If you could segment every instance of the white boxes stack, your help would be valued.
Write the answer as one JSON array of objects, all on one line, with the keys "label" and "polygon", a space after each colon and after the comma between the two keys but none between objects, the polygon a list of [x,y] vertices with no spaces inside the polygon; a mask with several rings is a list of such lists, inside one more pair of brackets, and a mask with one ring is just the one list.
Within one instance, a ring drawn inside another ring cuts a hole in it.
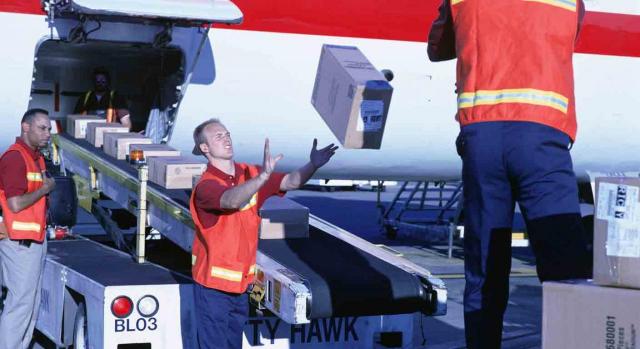
[{"label": "white boxes stack", "polygon": [[86,127],[86,140],[93,145],[98,148],[102,147],[104,142],[104,133],[129,133],[129,128],[119,123],[89,122]]},{"label": "white boxes stack", "polygon": [[637,337],[640,326],[640,178],[612,177],[604,177],[596,179],[596,192],[594,226],[594,282],[588,281],[545,282],[543,286],[543,349],[568,348],[635,348],[640,338]]},{"label": "white boxes stack", "polygon": [[82,139],[86,138],[87,123],[106,123],[106,119],[93,115],[72,114],[67,116],[66,121],[66,133],[77,139]]}]

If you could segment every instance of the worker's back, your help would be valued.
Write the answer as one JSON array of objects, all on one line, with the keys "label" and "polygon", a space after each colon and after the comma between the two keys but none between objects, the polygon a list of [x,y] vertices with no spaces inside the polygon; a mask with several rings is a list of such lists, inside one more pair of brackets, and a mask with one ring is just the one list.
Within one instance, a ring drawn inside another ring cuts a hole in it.
[{"label": "worker's back", "polygon": [[576,127],[574,102],[572,57],[578,26],[579,5],[573,0],[451,0],[451,10],[456,40],[459,119],[462,125],[483,121],[533,121],[557,128],[575,138]]}]

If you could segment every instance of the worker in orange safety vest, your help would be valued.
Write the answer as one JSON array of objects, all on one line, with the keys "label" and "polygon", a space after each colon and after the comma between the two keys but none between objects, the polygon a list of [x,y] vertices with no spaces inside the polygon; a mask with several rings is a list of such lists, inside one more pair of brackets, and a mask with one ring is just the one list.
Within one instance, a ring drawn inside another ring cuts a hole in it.
[{"label": "worker in orange safety vest", "polygon": [[309,162],[300,168],[287,174],[275,172],[276,164],[283,156],[271,157],[268,138],[265,142],[263,164],[260,166],[234,162],[234,151],[230,133],[218,119],[211,119],[197,126],[193,134],[195,144],[194,153],[204,155],[208,161],[208,167],[193,191],[190,203],[190,210],[196,229],[192,250],[192,275],[195,282],[194,291],[198,340],[201,349],[210,348],[225,348],[234,349],[242,347],[242,330],[248,315],[248,305],[247,288],[254,280],[260,218],[258,214],[260,207],[269,196],[282,195],[286,191],[300,188],[321,167],[329,161],[337,149],[333,144],[317,150],[317,141],[314,140]]},{"label": "worker in orange safety vest", "polygon": [[516,201],[526,222],[529,239],[536,258],[538,276],[541,281],[590,277],[592,263],[581,219],[576,177],[573,171],[570,149],[577,133],[572,57],[584,10],[582,0],[444,0],[429,35],[428,55],[433,62],[457,58],[457,116],[461,129],[456,145],[463,162],[465,229],[464,245],[466,286],[464,296],[465,331],[468,348],[501,348],[503,316],[508,301],[511,258],[511,231]]}]

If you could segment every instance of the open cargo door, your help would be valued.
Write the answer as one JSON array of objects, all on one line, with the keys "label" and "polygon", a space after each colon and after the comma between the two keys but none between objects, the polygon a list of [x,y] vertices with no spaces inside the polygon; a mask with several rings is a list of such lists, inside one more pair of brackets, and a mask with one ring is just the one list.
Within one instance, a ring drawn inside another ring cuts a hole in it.
[{"label": "open cargo door", "polygon": [[199,23],[220,23],[237,24],[242,21],[242,13],[238,7],[229,0],[69,0],[65,1],[43,0],[43,6],[50,16],[63,17],[71,15],[89,15],[103,18],[114,17],[125,17],[129,20],[150,21],[156,20],[169,21],[184,25],[193,25]]}]

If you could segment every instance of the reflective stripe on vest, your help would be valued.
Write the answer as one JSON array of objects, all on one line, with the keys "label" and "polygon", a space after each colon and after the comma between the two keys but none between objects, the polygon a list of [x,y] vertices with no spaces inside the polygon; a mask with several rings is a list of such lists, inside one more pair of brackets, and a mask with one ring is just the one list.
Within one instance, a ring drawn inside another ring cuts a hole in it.
[{"label": "reflective stripe on vest", "polygon": [[[536,2],[549,5],[558,7],[575,12],[577,7],[577,4],[575,0],[522,0],[525,1],[532,2]],[[464,1],[465,0],[451,0],[451,5],[456,5]]]},{"label": "reflective stripe on vest", "polygon": [[256,205],[257,203],[257,193],[253,195],[247,204],[245,204],[241,209],[240,207],[240,211],[244,211],[250,209]]},{"label": "reflective stripe on vest", "polygon": [[549,5],[558,7],[575,12],[577,7],[576,0],[524,0],[526,1],[533,2],[537,2]]},{"label": "reflective stripe on vest", "polygon": [[40,232],[42,228],[40,224],[31,222],[29,222],[13,221],[11,225],[12,229],[14,230],[27,231],[36,232]]},{"label": "reflective stripe on vest", "polygon": [[469,92],[461,93],[458,97],[458,109],[468,108],[481,105],[493,105],[505,103],[521,103],[545,106],[558,110],[565,114],[567,113],[568,103],[568,98],[558,93],[553,92],[527,88],[520,89],[486,90],[481,90],[474,92]]},{"label": "reflective stripe on vest", "polygon": [[240,282],[242,280],[243,276],[243,275],[242,271],[236,271],[220,267],[212,266],[211,269],[211,276],[214,277],[223,279],[236,282]]},{"label": "reflective stripe on vest", "polygon": [[42,174],[37,172],[28,172],[26,175],[27,181],[36,182],[41,182],[43,181],[42,176]]}]

